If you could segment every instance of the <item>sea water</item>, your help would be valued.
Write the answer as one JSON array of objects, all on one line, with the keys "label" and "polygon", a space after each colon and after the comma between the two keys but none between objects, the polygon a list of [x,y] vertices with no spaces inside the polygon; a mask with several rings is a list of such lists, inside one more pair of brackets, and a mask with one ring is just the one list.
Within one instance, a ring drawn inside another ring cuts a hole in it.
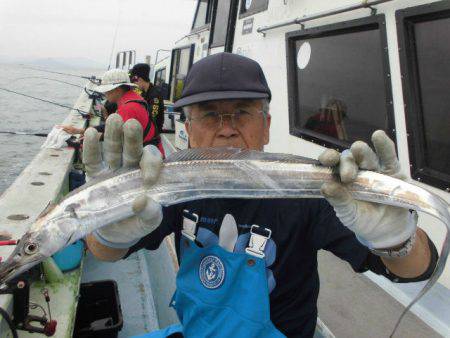
[{"label": "sea water", "polygon": [[[43,78],[55,79],[81,86],[85,85],[87,80],[80,78],[47,73],[29,69],[20,65],[0,64],[0,87],[70,106],[73,106],[83,89],[73,86],[49,80]],[[70,110],[10,93],[0,90],[0,131],[6,131],[36,133],[48,133],[54,125],[62,122]],[[0,195],[6,190],[39,151],[45,139],[44,137],[4,134],[0,133]],[[58,69],[51,70],[60,72],[86,76],[95,75],[101,75],[102,70]]]}]

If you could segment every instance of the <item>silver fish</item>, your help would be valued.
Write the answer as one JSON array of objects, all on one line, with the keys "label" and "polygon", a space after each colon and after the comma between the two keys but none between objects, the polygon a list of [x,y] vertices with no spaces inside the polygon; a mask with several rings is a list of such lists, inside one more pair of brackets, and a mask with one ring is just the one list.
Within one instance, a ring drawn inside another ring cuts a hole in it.
[{"label": "silver fish", "polygon": [[[322,198],[320,188],[324,182],[336,180],[337,176],[332,169],[320,166],[317,161],[297,156],[227,148],[212,148],[208,149],[194,149],[177,152],[165,160],[159,179],[151,188],[145,190],[139,170],[120,171],[108,176],[97,179],[67,195],[59,204],[38,219],[24,235],[9,258],[0,265],[0,282],[4,283],[79,239],[84,237],[96,229],[133,216],[132,203],[136,197],[145,194],[164,206],[200,199],[213,198],[243,198],[250,199],[273,198]],[[447,227],[446,237],[436,269],[427,284],[405,310],[398,322],[416,301],[426,293],[436,282],[444,269],[450,246],[449,236],[450,220],[448,205],[444,200],[422,188],[388,176],[368,171],[361,171],[354,182],[347,187],[355,199],[400,207],[424,212],[441,220]]]}]

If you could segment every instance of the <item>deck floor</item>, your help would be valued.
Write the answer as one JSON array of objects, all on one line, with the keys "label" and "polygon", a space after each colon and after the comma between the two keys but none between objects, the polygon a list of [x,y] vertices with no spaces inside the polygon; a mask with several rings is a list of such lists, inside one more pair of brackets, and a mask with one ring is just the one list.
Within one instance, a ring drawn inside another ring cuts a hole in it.
[{"label": "deck floor", "polygon": [[154,330],[159,328],[151,287],[144,255],[139,253],[135,253],[126,260],[122,260],[112,263],[98,261],[89,253],[85,260],[82,282],[90,282],[100,280],[112,279],[116,281],[118,285],[124,324],[122,329],[119,334],[119,338],[126,338]]},{"label": "deck floor", "polygon": [[[318,303],[319,316],[326,325],[336,337],[357,338],[366,338],[389,337],[404,307],[376,284],[363,275],[354,273],[350,266],[330,253],[323,251],[319,253],[319,272],[321,285]],[[424,337],[431,338],[440,336],[416,316],[409,312],[403,320],[394,338],[420,338]]]}]

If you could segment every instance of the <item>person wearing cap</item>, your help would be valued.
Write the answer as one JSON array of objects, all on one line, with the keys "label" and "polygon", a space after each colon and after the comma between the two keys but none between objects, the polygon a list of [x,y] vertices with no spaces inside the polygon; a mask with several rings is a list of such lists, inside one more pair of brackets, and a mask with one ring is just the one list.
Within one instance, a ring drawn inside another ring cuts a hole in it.
[{"label": "person wearing cap", "polygon": [[148,64],[143,63],[139,63],[134,65],[130,72],[131,82],[135,83],[139,88],[142,91],[141,96],[145,99],[148,104],[151,111],[152,116],[157,128],[158,133],[162,132],[164,121],[164,101],[161,92],[161,88],[160,88],[152,83],[149,78],[150,68]]},{"label": "person wearing cap", "polygon": [[145,100],[142,97],[132,90],[138,86],[131,82],[127,71],[120,69],[111,69],[104,74],[101,80],[101,84],[95,88],[95,91],[105,94],[107,101],[113,103],[117,103],[117,113],[122,119],[124,123],[131,119],[137,120],[142,128],[142,137],[144,145],[152,144],[156,146],[164,156],[164,151],[154,123],[147,104]]},{"label": "person wearing cap", "polygon": [[[321,249],[327,250],[349,263],[356,272],[372,271],[396,282],[420,281],[429,278],[436,265],[437,251],[425,232],[417,228],[416,214],[401,208],[357,201],[352,198],[346,187],[355,177],[359,169],[373,170],[403,179],[393,142],[381,131],[376,131],[372,138],[376,153],[364,142],[355,142],[350,149],[340,154],[334,150],[327,150],[318,158],[323,165],[337,167],[342,182],[327,183],[321,188],[325,199],[281,199],[265,200],[215,199],[194,201],[163,208],[149,197],[143,196],[136,199],[133,205],[136,226],[130,226],[130,219],[124,223],[105,226],[87,238],[88,247],[98,259],[113,261],[124,258],[141,249],[156,250],[167,235],[174,233],[180,265],[177,277],[177,289],[172,302],[182,323],[150,334],[144,337],[165,337],[179,331],[186,337],[313,337],[317,318],[317,299],[319,291],[317,252]],[[187,75],[182,96],[174,105],[184,108],[187,115],[186,127],[192,148],[217,147],[231,147],[260,150],[269,142],[269,130],[272,118],[269,112],[271,93],[261,67],[255,61],[235,54],[219,53],[205,58],[194,64]],[[145,185],[149,186],[156,181],[161,165],[161,158],[154,148],[145,147],[142,156],[134,156],[134,161],[140,163]],[[97,148],[96,138],[86,138],[92,148]]]}]

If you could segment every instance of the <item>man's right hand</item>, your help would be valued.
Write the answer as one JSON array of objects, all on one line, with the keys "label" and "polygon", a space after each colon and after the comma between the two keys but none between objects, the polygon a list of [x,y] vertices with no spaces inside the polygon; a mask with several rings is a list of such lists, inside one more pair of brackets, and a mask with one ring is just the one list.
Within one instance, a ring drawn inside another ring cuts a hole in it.
[{"label": "man's right hand", "polygon": [[[85,166],[87,181],[121,168],[131,168],[140,167],[145,186],[152,186],[157,179],[161,170],[162,156],[158,149],[152,145],[142,148],[142,127],[137,120],[131,119],[124,123],[118,114],[112,114],[106,121],[103,150],[99,141],[100,135],[94,128],[88,128],[85,133],[83,148],[83,162]],[[92,237],[103,246],[113,249],[127,249],[158,227],[162,220],[162,209],[160,205],[147,196],[143,195],[136,198],[133,204],[133,210],[136,216],[101,228],[95,231],[88,242],[92,241]]]}]

